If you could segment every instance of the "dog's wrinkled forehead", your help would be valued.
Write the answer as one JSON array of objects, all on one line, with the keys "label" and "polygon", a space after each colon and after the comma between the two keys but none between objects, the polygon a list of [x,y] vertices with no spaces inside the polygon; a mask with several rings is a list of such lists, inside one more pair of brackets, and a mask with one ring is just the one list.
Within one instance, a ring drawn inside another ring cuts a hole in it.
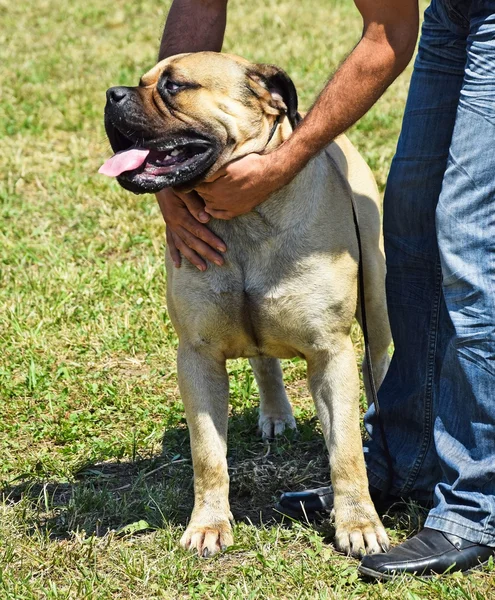
[{"label": "dog's wrinkled forehead", "polygon": [[[186,114],[188,119],[194,116],[198,120],[211,119],[214,115],[221,120],[227,115],[246,122],[250,120],[259,121],[264,117],[276,115],[285,115],[294,129],[299,119],[297,111],[297,94],[293,82],[283,70],[273,65],[252,63],[238,56],[213,52],[199,52],[172,56],[160,62],[143,76],[140,81],[141,97],[155,100],[147,104],[152,112],[163,100],[169,110],[180,111]],[[219,112],[224,112],[224,117],[219,117]],[[249,117],[245,111],[249,111]]]},{"label": "dog's wrinkled forehead", "polygon": [[239,57],[211,52],[203,52],[200,61],[196,53],[176,55],[170,58],[161,61],[141,77],[140,85],[145,87],[155,86],[163,75],[178,83],[197,85],[207,89],[213,89],[220,91],[231,92],[233,83],[237,82],[241,84],[245,81],[251,63]]}]

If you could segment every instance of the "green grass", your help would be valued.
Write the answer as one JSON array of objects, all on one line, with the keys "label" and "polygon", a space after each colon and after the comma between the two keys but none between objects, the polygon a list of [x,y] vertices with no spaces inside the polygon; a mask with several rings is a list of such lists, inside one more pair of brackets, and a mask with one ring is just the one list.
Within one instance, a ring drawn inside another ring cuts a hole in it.
[{"label": "green grass", "polygon": [[[310,526],[277,522],[272,506],[282,490],[321,484],[328,480],[326,452],[304,381],[305,369],[302,361],[285,361],[286,384],[294,403],[300,434],[266,446],[256,436],[257,388],[245,361],[230,363],[232,399],[229,446],[232,509],[236,518],[236,546],[218,558],[203,561],[178,549],[178,542],[192,505],[192,473],[186,425],[177,387],[175,360],[176,339],[165,305],[164,226],[153,198],[132,196],[95,172],[109,151],[101,120],[107,86],[134,83],[154,63],[168,4],[144,0],[26,1],[14,3],[0,0],[3,27],[0,33],[0,178],[0,481],[0,596],[1,600],[63,599],[242,598],[489,599],[495,580],[493,566],[470,577],[452,577],[427,582],[401,580],[385,584],[367,585],[356,576],[356,562],[333,552],[330,523]],[[225,49],[255,61],[277,63],[290,73],[299,88],[301,108],[308,108],[320,87],[359,38],[361,22],[351,2],[315,0],[254,0],[231,2]],[[349,135],[373,168],[382,189],[398,135],[410,69]],[[425,515],[414,505],[384,520],[395,543],[418,530]],[[355,331],[356,350],[361,353],[361,342]]]}]

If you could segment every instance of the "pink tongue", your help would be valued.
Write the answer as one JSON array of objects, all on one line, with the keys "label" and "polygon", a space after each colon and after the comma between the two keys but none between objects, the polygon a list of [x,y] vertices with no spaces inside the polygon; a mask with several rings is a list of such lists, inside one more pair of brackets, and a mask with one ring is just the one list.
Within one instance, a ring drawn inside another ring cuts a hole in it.
[{"label": "pink tongue", "polygon": [[126,171],[129,171],[137,168],[143,164],[150,151],[146,149],[138,148],[134,148],[122,151],[117,153],[103,164],[97,172],[111,177],[115,177]]}]

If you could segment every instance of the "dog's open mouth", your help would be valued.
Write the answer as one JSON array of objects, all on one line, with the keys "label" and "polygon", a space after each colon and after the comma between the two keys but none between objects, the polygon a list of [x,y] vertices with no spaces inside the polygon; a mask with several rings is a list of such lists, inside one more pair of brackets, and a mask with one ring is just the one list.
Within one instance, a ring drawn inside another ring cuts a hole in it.
[{"label": "dog's open mouth", "polygon": [[134,147],[119,152],[105,162],[99,169],[99,173],[113,177],[117,177],[125,173],[138,170],[141,176],[147,176],[151,178],[176,172],[178,168],[188,167],[201,159],[208,149],[205,145],[191,143],[184,146],[180,146],[167,150],[156,150]]},{"label": "dog's open mouth", "polygon": [[111,177],[117,177],[120,184],[125,188],[135,193],[154,193],[166,187],[192,186],[202,178],[215,161],[217,157],[215,146],[208,140],[199,137],[187,138],[181,136],[169,140],[151,143],[149,148],[135,145],[130,139],[126,138],[119,132],[113,131],[114,135],[109,137],[112,143],[114,151],[118,150],[115,155],[106,161],[100,168],[98,172]]}]

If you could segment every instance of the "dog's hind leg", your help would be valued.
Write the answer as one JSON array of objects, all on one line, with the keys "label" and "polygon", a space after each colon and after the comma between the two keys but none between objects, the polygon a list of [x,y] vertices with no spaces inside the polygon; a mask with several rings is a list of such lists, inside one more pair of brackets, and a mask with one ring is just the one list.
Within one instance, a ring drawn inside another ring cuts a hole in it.
[{"label": "dog's hind leg", "polygon": [[296,424],[293,414],[292,409],[285,390],[282,371],[279,360],[275,358],[261,357],[249,358],[258,386],[260,397],[260,405],[258,426],[261,434],[264,439],[269,439],[274,437],[283,433],[286,428],[292,429],[296,429]]},{"label": "dog's hind leg", "polygon": [[228,496],[229,490],[229,480],[226,457],[229,383],[224,359],[218,359],[181,342],[178,351],[178,370],[179,386],[185,409],[190,436],[194,473],[194,490],[195,496],[194,509],[188,526],[181,540],[181,546],[186,549],[197,550],[200,556],[206,557],[217,553],[233,543],[230,508]]},{"label": "dog's hind leg", "polygon": [[336,530],[335,543],[337,549],[353,556],[359,556],[365,552],[370,553],[385,551],[388,547],[388,539],[369,494],[359,423],[359,380],[352,343],[349,336],[340,335],[333,340],[327,349],[316,349],[307,356],[308,366],[308,382],[318,413],[330,457],[331,479],[334,492],[335,526]]}]

